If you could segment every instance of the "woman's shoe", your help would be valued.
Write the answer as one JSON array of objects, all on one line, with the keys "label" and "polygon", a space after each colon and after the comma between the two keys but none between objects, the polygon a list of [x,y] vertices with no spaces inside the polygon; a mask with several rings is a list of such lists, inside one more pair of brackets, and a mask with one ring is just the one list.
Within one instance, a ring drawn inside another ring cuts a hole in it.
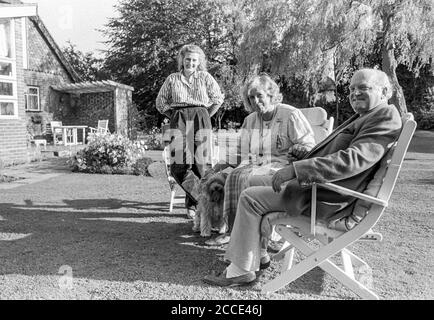
[{"label": "woman's shoe", "polygon": [[210,239],[205,242],[206,245],[211,246],[219,246],[224,245],[230,242],[230,236],[225,234],[223,234],[216,237],[217,238]]}]

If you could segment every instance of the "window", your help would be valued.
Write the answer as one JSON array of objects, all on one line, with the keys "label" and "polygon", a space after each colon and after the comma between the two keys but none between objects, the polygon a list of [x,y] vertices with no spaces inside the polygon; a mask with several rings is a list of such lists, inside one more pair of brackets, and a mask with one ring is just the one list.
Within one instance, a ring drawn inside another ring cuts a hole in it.
[{"label": "window", "polygon": [[0,96],[11,97],[15,96],[14,95],[13,83],[9,82],[0,82]]},{"label": "window", "polygon": [[12,68],[12,63],[10,62],[4,62],[0,61],[0,76],[7,77],[12,77],[13,73]]},{"label": "window", "polygon": [[25,94],[26,99],[25,100],[25,106],[26,110],[33,111],[40,111],[40,103],[39,88],[37,87],[33,87],[29,86],[26,93]]},{"label": "window", "polygon": [[12,25],[11,20],[1,19],[0,20],[0,58],[11,58],[13,57],[12,44]]},{"label": "window", "polygon": [[0,102],[0,116],[14,116],[16,112],[16,103],[12,102]]},{"label": "window", "polygon": [[18,118],[17,95],[16,65],[15,54],[15,48],[14,44],[15,40],[14,33],[14,19],[0,19],[0,118]]}]

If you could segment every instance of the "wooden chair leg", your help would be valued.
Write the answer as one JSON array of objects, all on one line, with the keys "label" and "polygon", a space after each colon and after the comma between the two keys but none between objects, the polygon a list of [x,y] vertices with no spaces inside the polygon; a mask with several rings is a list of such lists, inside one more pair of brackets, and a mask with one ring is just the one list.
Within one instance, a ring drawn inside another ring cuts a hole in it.
[{"label": "wooden chair leg", "polygon": [[291,246],[289,242],[285,241],[279,252],[271,256],[271,259],[275,261],[279,261],[284,259],[287,252],[293,248],[293,246]]},{"label": "wooden chair leg", "polygon": [[291,269],[291,268],[293,264],[295,249],[293,246],[285,255],[282,265],[281,272],[287,271],[287,270]]},{"label": "wooden chair leg", "polygon": [[357,256],[347,249],[343,249],[341,254],[344,254],[350,257],[352,262],[353,266],[358,267],[363,267],[370,268],[368,264],[359,257]]},{"label": "wooden chair leg", "polygon": [[355,279],[354,275],[354,271],[351,256],[344,250],[341,251],[341,256],[344,269],[347,275],[353,279]]},{"label": "wooden chair leg", "polygon": [[276,291],[289,284],[314,268],[318,266],[338,280],[342,284],[364,299],[372,299],[376,300],[380,299],[377,295],[365,286],[352,278],[327,258],[324,260],[320,258],[321,254],[308,246],[309,245],[287,228],[279,226],[277,230],[283,237],[286,240],[296,247],[303,254],[307,256],[305,259],[294,266],[289,270],[282,273],[281,275],[264,285],[261,293],[270,293]]},{"label": "wooden chair leg", "polygon": [[173,206],[175,198],[175,193],[176,193],[175,189],[172,189],[171,193],[170,206],[169,212],[172,213],[173,209]]}]

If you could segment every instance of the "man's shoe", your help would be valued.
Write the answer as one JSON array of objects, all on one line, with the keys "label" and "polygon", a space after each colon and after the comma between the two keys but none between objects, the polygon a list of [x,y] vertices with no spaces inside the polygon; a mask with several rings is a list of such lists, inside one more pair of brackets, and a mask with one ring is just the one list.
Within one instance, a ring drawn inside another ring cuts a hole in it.
[{"label": "man's shoe", "polygon": [[268,268],[270,266],[271,260],[269,255],[267,254],[266,256],[261,258],[260,261],[260,270],[264,270]]},{"label": "man's shoe", "polygon": [[225,234],[221,234],[223,235],[220,235],[215,238],[205,241],[205,244],[209,246],[221,246],[226,244],[230,242],[230,236]]},{"label": "man's shoe", "polygon": [[[266,256],[261,258],[260,261],[260,270],[264,270],[268,268],[269,267],[271,263],[271,259],[270,259],[269,255]],[[225,256],[222,256],[217,259],[222,262],[226,265],[230,265],[231,261],[228,260],[223,257]]]},{"label": "man's shoe", "polygon": [[256,280],[256,276],[255,272],[251,271],[243,275],[237,277],[227,278],[226,277],[226,269],[224,272],[219,275],[212,274],[210,275],[205,276],[204,279],[203,279],[205,283],[217,286],[226,287],[233,287],[238,286],[247,285],[251,283]]},{"label": "man's shoe", "polygon": [[187,209],[187,218],[190,219],[194,220],[196,215],[196,211],[193,209]]},{"label": "man's shoe", "polygon": [[279,241],[269,241],[267,249],[268,252],[274,253],[278,253],[282,248],[284,243]]}]

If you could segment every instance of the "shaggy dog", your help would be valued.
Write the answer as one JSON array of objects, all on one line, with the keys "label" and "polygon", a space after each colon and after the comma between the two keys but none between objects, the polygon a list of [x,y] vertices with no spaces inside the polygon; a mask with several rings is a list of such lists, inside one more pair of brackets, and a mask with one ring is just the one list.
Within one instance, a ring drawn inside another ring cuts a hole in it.
[{"label": "shaggy dog", "polygon": [[223,217],[224,185],[227,177],[227,173],[219,172],[215,173],[211,172],[204,176],[199,185],[199,196],[196,214],[195,216],[193,230],[195,232],[200,232],[201,237],[210,237],[212,229],[218,229],[219,233],[222,234],[226,232],[227,228],[227,217]]}]

